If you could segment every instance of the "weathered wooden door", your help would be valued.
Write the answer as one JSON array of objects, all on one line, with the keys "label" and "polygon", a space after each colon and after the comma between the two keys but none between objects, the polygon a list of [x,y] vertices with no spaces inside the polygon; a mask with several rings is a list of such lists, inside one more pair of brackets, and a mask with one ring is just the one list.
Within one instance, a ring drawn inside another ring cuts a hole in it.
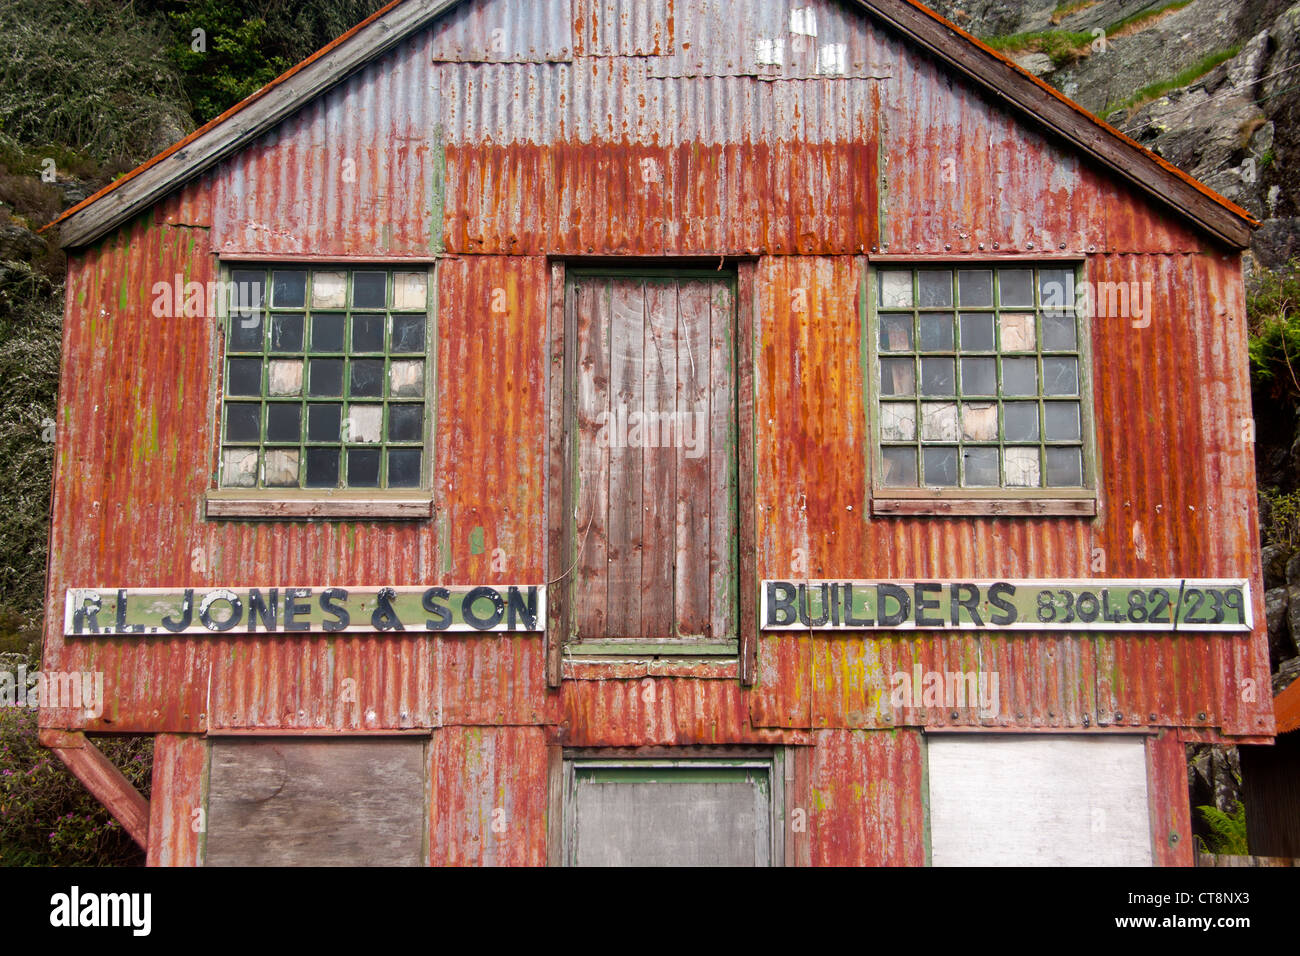
[{"label": "weathered wooden door", "polygon": [[571,275],[566,296],[573,354],[568,411],[576,442],[570,485],[573,506],[570,640],[618,649],[637,644],[725,651],[737,641],[737,456],[734,360],[735,295],[733,278],[716,274]]}]

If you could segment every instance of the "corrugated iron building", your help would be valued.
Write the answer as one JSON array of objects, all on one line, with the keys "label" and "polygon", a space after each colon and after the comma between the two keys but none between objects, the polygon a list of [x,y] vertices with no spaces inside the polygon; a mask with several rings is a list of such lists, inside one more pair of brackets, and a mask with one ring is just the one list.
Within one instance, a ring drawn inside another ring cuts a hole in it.
[{"label": "corrugated iron building", "polygon": [[[1260,581],[1241,255],[1251,219],[911,0],[544,0],[399,0],[216,121],[62,217],[69,266],[43,669],[104,675],[102,708],[43,707],[43,736],[163,865],[240,862],[583,863],[715,861],[805,864],[1193,861],[1183,746],[1194,741],[1269,742],[1274,732]],[[92,746],[103,733],[156,734],[154,787],[147,803],[117,779]],[[364,625],[389,586],[398,605],[403,628]],[[448,613],[467,588],[501,589]]]}]

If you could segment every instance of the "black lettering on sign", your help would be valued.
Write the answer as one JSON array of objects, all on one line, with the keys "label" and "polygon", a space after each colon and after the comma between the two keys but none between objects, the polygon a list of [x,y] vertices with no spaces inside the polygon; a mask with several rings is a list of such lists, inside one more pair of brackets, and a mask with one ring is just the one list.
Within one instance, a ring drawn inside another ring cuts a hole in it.
[{"label": "black lettering on sign", "polygon": [[390,587],[380,588],[377,594],[377,605],[371,616],[372,626],[378,631],[391,630],[403,631],[405,628],[392,605],[392,601],[396,598],[396,591]]},{"label": "black lettering on sign", "polygon": [[269,588],[269,601],[263,597],[261,589],[253,588],[249,590],[248,629],[250,633],[256,633],[259,619],[268,632],[276,632],[279,604],[279,588]]},{"label": "black lettering on sign", "polygon": [[73,622],[73,634],[81,634],[88,624],[91,633],[99,633],[99,628],[96,616],[101,609],[101,598],[97,595],[93,597],[83,598],[81,605],[74,609]]},{"label": "black lettering on sign", "polygon": [[326,588],[321,593],[319,601],[321,609],[327,614],[332,615],[335,619],[324,619],[322,623],[323,630],[327,632],[335,632],[344,630],[350,625],[350,614],[344,603],[348,598],[348,590],[341,588]]},{"label": "black lettering on sign", "polygon": [[304,632],[310,630],[310,622],[303,620],[296,620],[297,615],[305,615],[310,613],[311,607],[309,603],[299,603],[296,598],[309,598],[311,594],[311,588],[285,588],[284,618],[284,630],[288,632]]},{"label": "black lettering on sign", "polygon": [[537,625],[537,602],[538,594],[536,586],[529,586],[526,605],[518,587],[513,585],[508,588],[508,609],[507,628],[512,631],[516,629],[516,617],[517,613],[522,616],[525,630],[535,630]]},{"label": "black lettering on sign", "polygon": [[169,616],[161,620],[163,627],[172,632],[180,632],[189,627],[192,621],[194,588],[186,588],[183,594],[180,611],[182,615],[178,621]]},{"label": "black lettering on sign", "polygon": [[990,623],[997,626],[1007,626],[1015,623],[1017,619],[1017,609],[1007,598],[1014,598],[1016,591],[1015,586],[1005,582],[996,582],[990,586],[988,594],[989,603],[1002,613],[990,614]]},{"label": "black lettering on sign", "polygon": [[767,602],[768,616],[766,622],[768,626],[781,626],[793,623],[796,616],[794,601],[797,592],[792,584],[785,582],[768,582]]},{"label": "black lettering on sign", "polygon": [[927,611],[937,611],[940,607],[940,600],[936,597],[927,599],[926,594],[939,594],[942,590],[942,584],[934,582],[914,584],[915,613],[915,622],[917,627],[942,627],[944,623],[941,615],[928,616]]},{"label": "black lettering on sign", "polygon": [[854,616],[854,595],[852,583],[845,583],[844,587],[845,615],[845,624],[850,627],[875,626],[874,618],[869,615],[860,619]]},{"label": "black lettering on sign", "polygon": [[[500,622],[505,610],[505,606],[500,594],[495,588],[481,586],[473,589],[466,594],[462,602],[462,618],[473,627],[480,630],[487,630],[495,626]],[[485,618],[478,617],[474,607],[475,603],[481,599],[490,600],[493,609],[491,615]]]},{"label": "black lettering on sign", "polygon": [[442,587],[431,587],[426,590],[422,597],[422,606],[426,613],[436,616],[426,620],[426,628],[430,630],[447,630],[452,622],[452,615],[446,603],[435,603],[435,601],[446,602],[449,598],[449,589]]},{"label": "black lettering on sign", "polygon": [[[891,627],[897,626],[909,618],[911,611],[911,600],[906,590],[896,585],[887,583],[877,584],[877,594],[878,614],[880,626]],[[893,612],[888,611],[888,602],[891,598],[898,608]]]},{"label": "black lettering on sign", "polygon": [[801,623],[810,628],[824,626],[829,619],[828,596],[828,586],[824,584],[820,585],[821,593],[821,616],[814,620],[811,615],[811,596],[806,585],[800,584],[798,588],[798,610]]},{"label": "black lettering on sign", "polygon": [[116,612],[115,631],[119,633],[141,633],[144,629],[143,624],[131,625],[127,623],[127,594],[125,589],[117,590]]},{"label": "black lettering on sign", "polygon": [[979,612],[978,605],[980,593],[976,585],[968,583],[953,583],[950,587],[951,622],[955,627],[961,623],[960,610],[964,608],[975,626],[983,626],[983,620]]},{"label": "black lettering on sign", "polygon": [[[233,592],[223,590],[207,593],[200,607],[200,621],[207,629],[220,632],[230,630],[241,622],[243,617],[243,604]],[[218,620],[212,616],[213,605],[219,601],[225,601],[229,606],[232,612],[223,620]]]}]

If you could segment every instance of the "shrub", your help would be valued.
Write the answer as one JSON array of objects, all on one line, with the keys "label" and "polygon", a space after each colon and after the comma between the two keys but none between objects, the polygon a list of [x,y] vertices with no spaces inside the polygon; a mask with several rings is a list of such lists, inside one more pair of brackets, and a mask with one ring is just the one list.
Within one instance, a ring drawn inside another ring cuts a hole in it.
[{"label": "shrub", "polygon": [[1256,290],[1248,297],[1247,316],[1250,336],[1249,347],[1252,378],[1255,384],[1294,411],[1300,399],[1300,258],[1275,272],[1263,272]]},{"label": "shrub", "polygon": [[[24,707],[0,707],[0,866],[106,866],[143,865],[145,855],[123,828],[65,767],[56,755],[37,742],[37,711]],[[97,739],[96,744],[138,790],[148,796],[152,761],[152,737]]]}]

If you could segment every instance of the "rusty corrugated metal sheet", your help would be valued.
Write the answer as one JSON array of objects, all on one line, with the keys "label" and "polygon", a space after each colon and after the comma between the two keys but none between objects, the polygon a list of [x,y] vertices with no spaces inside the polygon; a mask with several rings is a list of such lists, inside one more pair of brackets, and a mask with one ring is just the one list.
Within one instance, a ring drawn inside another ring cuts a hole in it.
[{"label": "rusty corrugated metal sheet", "polygon": [[[1109,576],[1256,574],[1251,466],[1236,423],[1249,416],[1239,271],[1186,228],[1011,119],[883,31],[855,28],[872,76],[764,80],[713,65],[724,76],[656,76],[647,55],[580,57],[580,63],[429,63],[446,35],[418,34],[133,226],[71,262],[49,610],[70,585],[121,583],[143,586],[316,579],[434,583],[544,578],[546,255],[762,253],[757,411],[759,576],[787,576],[796,547],[808,554],[808,574],[842,577],[1090,576],[1095,549],[1103,549]],[[540,638],[234,640],[107,639],[66,647],[50,623],[48,663],[108,671],[109,712],[86,728],[197,732],[205,729],[382,730],[464,723],[569,724],[574,742],[758,742],[799,730],[951,724],[1043,728],[1114,722],[1267,733],[1265,705],[1230,688],[1233,678],[1266,676],[1261,638],[1067,636],[773,637],[761,641],[759,687],[744,693],[727,681],[666,682],[669,703],[641,704],[635,680],[569,682],[561,702],[544,690]],[[1093,249],[1091,279],[1152,281],[1156,317],[1149,329],[1099,323],[1093,333],[1096,417],[1124,426],[1099,431],[1103,483],[1100,520],[871,518],[867,513],[869,441],[862,383],[858,252],[888,241],[890,253],[961,253]],[[353,522],[286,524],[204,521],[201,502],[211,466],[212,323],[150,317],[151,285],[178,272],[200,281],[212,277],[210,254],[430,257],[443,247],[457,255],[440,264],[439,428],[433,525]],[[997,669],[1005,692],[994,717],[917,707],[892,714],[880,698],[892,672],[927,669]],[[611,20],[603,3],[604,26],[574,25],[589,40],[632,55],[670,11]],[[719,6],[675,0],[673,49],[682,52]],[[820,40],[834,39],[839,7],[815,3]],[[341,709],[342,680],[358,681],[358,708]],[[458,25],[460,50],[490,18]],[[942,159],[959,158],[950,183]]]},{"label": "rusty corrugated metal sheet", "polygon": [[922,734],[917,731],[871,731],[827,730],[816,733],[814,746],[795,756],[798,763],[807,762],[806,775],[795,773],[793,792],[787,792],[787,807],[807,810],[807,835],[793,835],[794,853],[788,852],[788,863],[824,866],[920,866],[926,863],[925,755]]},{"label": "rusty corrugated metal sheet", "polygon": [[435,731],[430,747],[430,801],[429,861],[433,865],[544,865],[547,859],[548,753],[544,732],[540,727],[450,727]]},{"label": "rusty corrugated metal sheet", "polygon": [[635,4],[628,4],[615,0],[574,0],[572,25],[577,52],[585,56],[666,56],[674,51],[674,0],[648,0]]},{"label": "rusty corrugated metal sheet", "polygon": [[572,0],[497,0],[492,3],[463,3],[456,6],[430,26],[427,32],[431,41],[433,59],[468,62],[540,62],[569,60],[573,54],[574,38]]},{"label": "rusty corrugated metal sheet", "polygon": [[147,866],[194,866],[201,865],[206,822],[201,813],[207,804],[208,748],[206,739],[196,735],[158,734],[154,741],[154,768],[151,790]]},{"label": "rusty corrugated metal sheet", "polygon": [[1148,805],[1152,831],[1152,863],[1157,866],[1194,866],[1194,842],[1192,838],[1191,810],[1188,795],[1188,765],[1185,744],[1177,732],[1166,730],[1145,740],[1148,771]]}]

